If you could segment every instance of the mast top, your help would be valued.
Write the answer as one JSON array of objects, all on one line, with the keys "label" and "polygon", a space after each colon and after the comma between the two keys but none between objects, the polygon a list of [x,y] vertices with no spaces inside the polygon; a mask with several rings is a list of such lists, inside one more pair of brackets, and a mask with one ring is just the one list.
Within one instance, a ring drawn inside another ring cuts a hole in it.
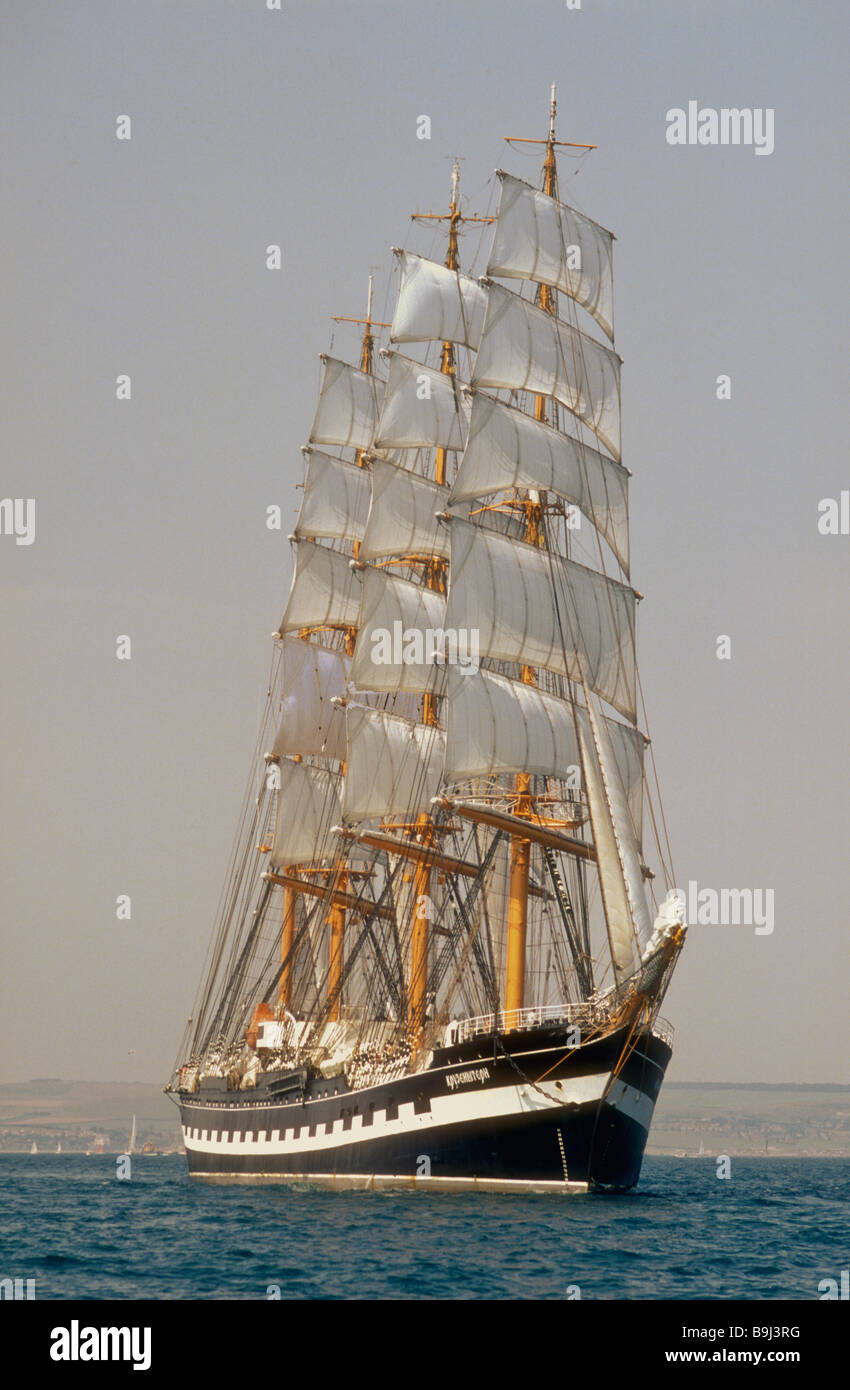
[{"label": "mast top", "polygon": [[459,188],[461,171],[459,158],[455,158],[452,171],[451,182],[452,189],[449,212],[440,214],[430,213],[411,213],[411,220],[436,220],[449,222],[448,248],[445,263],[448,268],[455,270],[459,268],[458,250],[457,241],[459,225],[467,222],[472,223],[487,224],[495,222],[495,217],[483,217],[476,215],[463,215],[460,210]]},{"label": "mast top", "polygon": [[373,283],[374,278],[370,273],[367,300],[367,309],[365,318],[342,316],[332,316],[334,322],[347,322],[359,324],[364,326],[364,332],[361,349],[361,358],[360,367],[363,372],[371,374],[373,358],[374,338],[372,332],[372,327],[387,328],[392,326],[388,323],[372,321]]},{"label": "mast top", "polygon": [[594,144],[556,140],[555,135],[555,125],[557,109],[556,84],[552,83],[550,90],[549,125],[547,139],[507,136],[503,137],[507,143],[523,143],[547,145],[550,151],[557,147],[579,148],[589,150],[599,148]]}]

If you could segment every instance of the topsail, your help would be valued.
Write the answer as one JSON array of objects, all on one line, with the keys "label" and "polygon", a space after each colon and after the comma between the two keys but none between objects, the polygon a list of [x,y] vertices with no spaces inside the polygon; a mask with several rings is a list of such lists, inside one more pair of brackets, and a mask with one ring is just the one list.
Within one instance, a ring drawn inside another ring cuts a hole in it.
[{"label": "topsail", "polygon": [[613,311],[612,234],[583,214],[500,170],[501,194],[496,232],[487,268],[488,275],[531,280],[557,289],[568,295],[590,313],[613,343]]},{"label": "topsail", "polygon": [[489,285],[487,314],[471,383],[474,387],[501,388],[534,392],[557,400],[591,429],[616,460],[620,460],[620,359],[614,351],[494,282]]}]

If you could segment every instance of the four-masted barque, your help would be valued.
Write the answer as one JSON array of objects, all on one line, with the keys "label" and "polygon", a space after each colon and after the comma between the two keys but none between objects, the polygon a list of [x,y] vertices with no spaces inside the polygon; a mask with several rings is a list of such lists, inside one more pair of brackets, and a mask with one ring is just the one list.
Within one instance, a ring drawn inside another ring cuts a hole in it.
[{"label": "four-masted barque", "polygon": [[[397,248],[398,292],[391,324],[373,321],[371,282],[358,365],[325,354],[295,533],[293,583],[275,642],[267,708],[207,969],[172,1079],[191,1175],[230,1180],[310,1180],[344,1187],[407,1184],[436,1189],[579,1191],[629,1188],[637,1182],[655,1101],[671,1054],[671,1029],[657,1014],[686,931],[673,893],[657,907],[642,843],[649,821],[668,890],[673,882],[648,740],[641,730],[635,648],[636,592],[630,583],[628,474],[620,454],[620,359],[613,347],[612,233],[559,199],[553,89],[547,138],[519,143],[544,147],[541,189],[502,171],[495,217],[463,213],[456,164],[447,214],[417,214],[447,228],[447,252],[440,262]],[[463,273],[459,235],[473,223],[491,243],[484,277]]]}]

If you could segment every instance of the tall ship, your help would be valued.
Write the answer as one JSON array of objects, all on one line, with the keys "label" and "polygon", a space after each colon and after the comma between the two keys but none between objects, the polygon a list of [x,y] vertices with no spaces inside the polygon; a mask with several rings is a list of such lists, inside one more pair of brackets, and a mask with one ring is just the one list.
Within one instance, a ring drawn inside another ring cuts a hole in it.
[{"label": "tall ship", "polygon": [[[391,322],[373,319],[372,281],[365,318],[354,318],[360,351],[354,363],[323,353],[319,397],[307,444],[290,591],[274,642],[268,697],[206,969],[167,1091],[178,1105],[190,1174],[198,1179],[304,1181],[336,1186],[571,1192],[629,1189],[637,1184],[655,1102],[671,1055],[672,1029],[658,1014],[685,936],[636,666],[636,592],[630,580],[629,471],[621,461],[620,359],[614,347],[612,233],[560,198],[557,151],[594,149],[556,140],[554,87],[546,136],[508,142],[543,159],[539,187],[498,170],[490,216],[467,211],[455,163],[448,210],[411,215],[439,238],[434,258],[396,247]],[[460,243],[477,247],[464,269]]]}]

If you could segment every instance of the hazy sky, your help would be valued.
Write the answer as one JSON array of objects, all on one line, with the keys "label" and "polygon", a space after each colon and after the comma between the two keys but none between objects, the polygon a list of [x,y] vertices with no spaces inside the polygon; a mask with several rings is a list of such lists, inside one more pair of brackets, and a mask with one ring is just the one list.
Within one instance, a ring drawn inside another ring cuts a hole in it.
[{"label": "hazy sky", "polygon": [[[680,884],[775,890],[775,931],[693,926],[664,1011],[679,1030],[670,1076],[679,1080],[848,1081],[848,537],[818,534],[818,503],[850,487],[846,457],[847,1],[584,0],[578,12],[558,0],[290,1],[271,13],[263,0],[79,3],[2,0],[3,458],[0,498],[36,498],[34,544],[0,535],[0,700],[3,714],[1,875],[4,946],[0,993],[3,1075],[166,1080],[201,973],[248,767],[271,651],[288,588],[289,546],[264,523],[273,502],[291,519],[331,315],[362,313],[369,268],[380,267],[376,310],[384,317],[393,243],[429,252],[430,232],[410,232],[409,212],[445,207],[452,155],[461,155],[469,210],[487,211],[497,166],[536,182],[539,165],[505,147],[502,135],[545,135],[549,83],[558,82],[560,137],[599,144],[587,159],[561,161],[561,193],[615,232],[615,309],[623,376],[623,459],[632,470],[632,580],[640,591],[639,660]],[[775,110],[775,150],[668,145],[665,112],[689,102]],[[283,246],[283,270],[265,269],[267,244]],[[132,401],[115,400],[116,376],[131,375]],[[357,353],[355,332],[338,329],[340,355]],[[117,895],[131,895],[132,920],[116,921]],[[732,376],[732,400],[715,399],[718,374]],[[132,660],[115,659],[118,634],[132,636]],[[131,116],[132,140],[116,140],[117,116]],[[419,114],[431,115],[432,140],[415,138]],[[731,636],[732,660],[716,659],[718,635]]]}]

